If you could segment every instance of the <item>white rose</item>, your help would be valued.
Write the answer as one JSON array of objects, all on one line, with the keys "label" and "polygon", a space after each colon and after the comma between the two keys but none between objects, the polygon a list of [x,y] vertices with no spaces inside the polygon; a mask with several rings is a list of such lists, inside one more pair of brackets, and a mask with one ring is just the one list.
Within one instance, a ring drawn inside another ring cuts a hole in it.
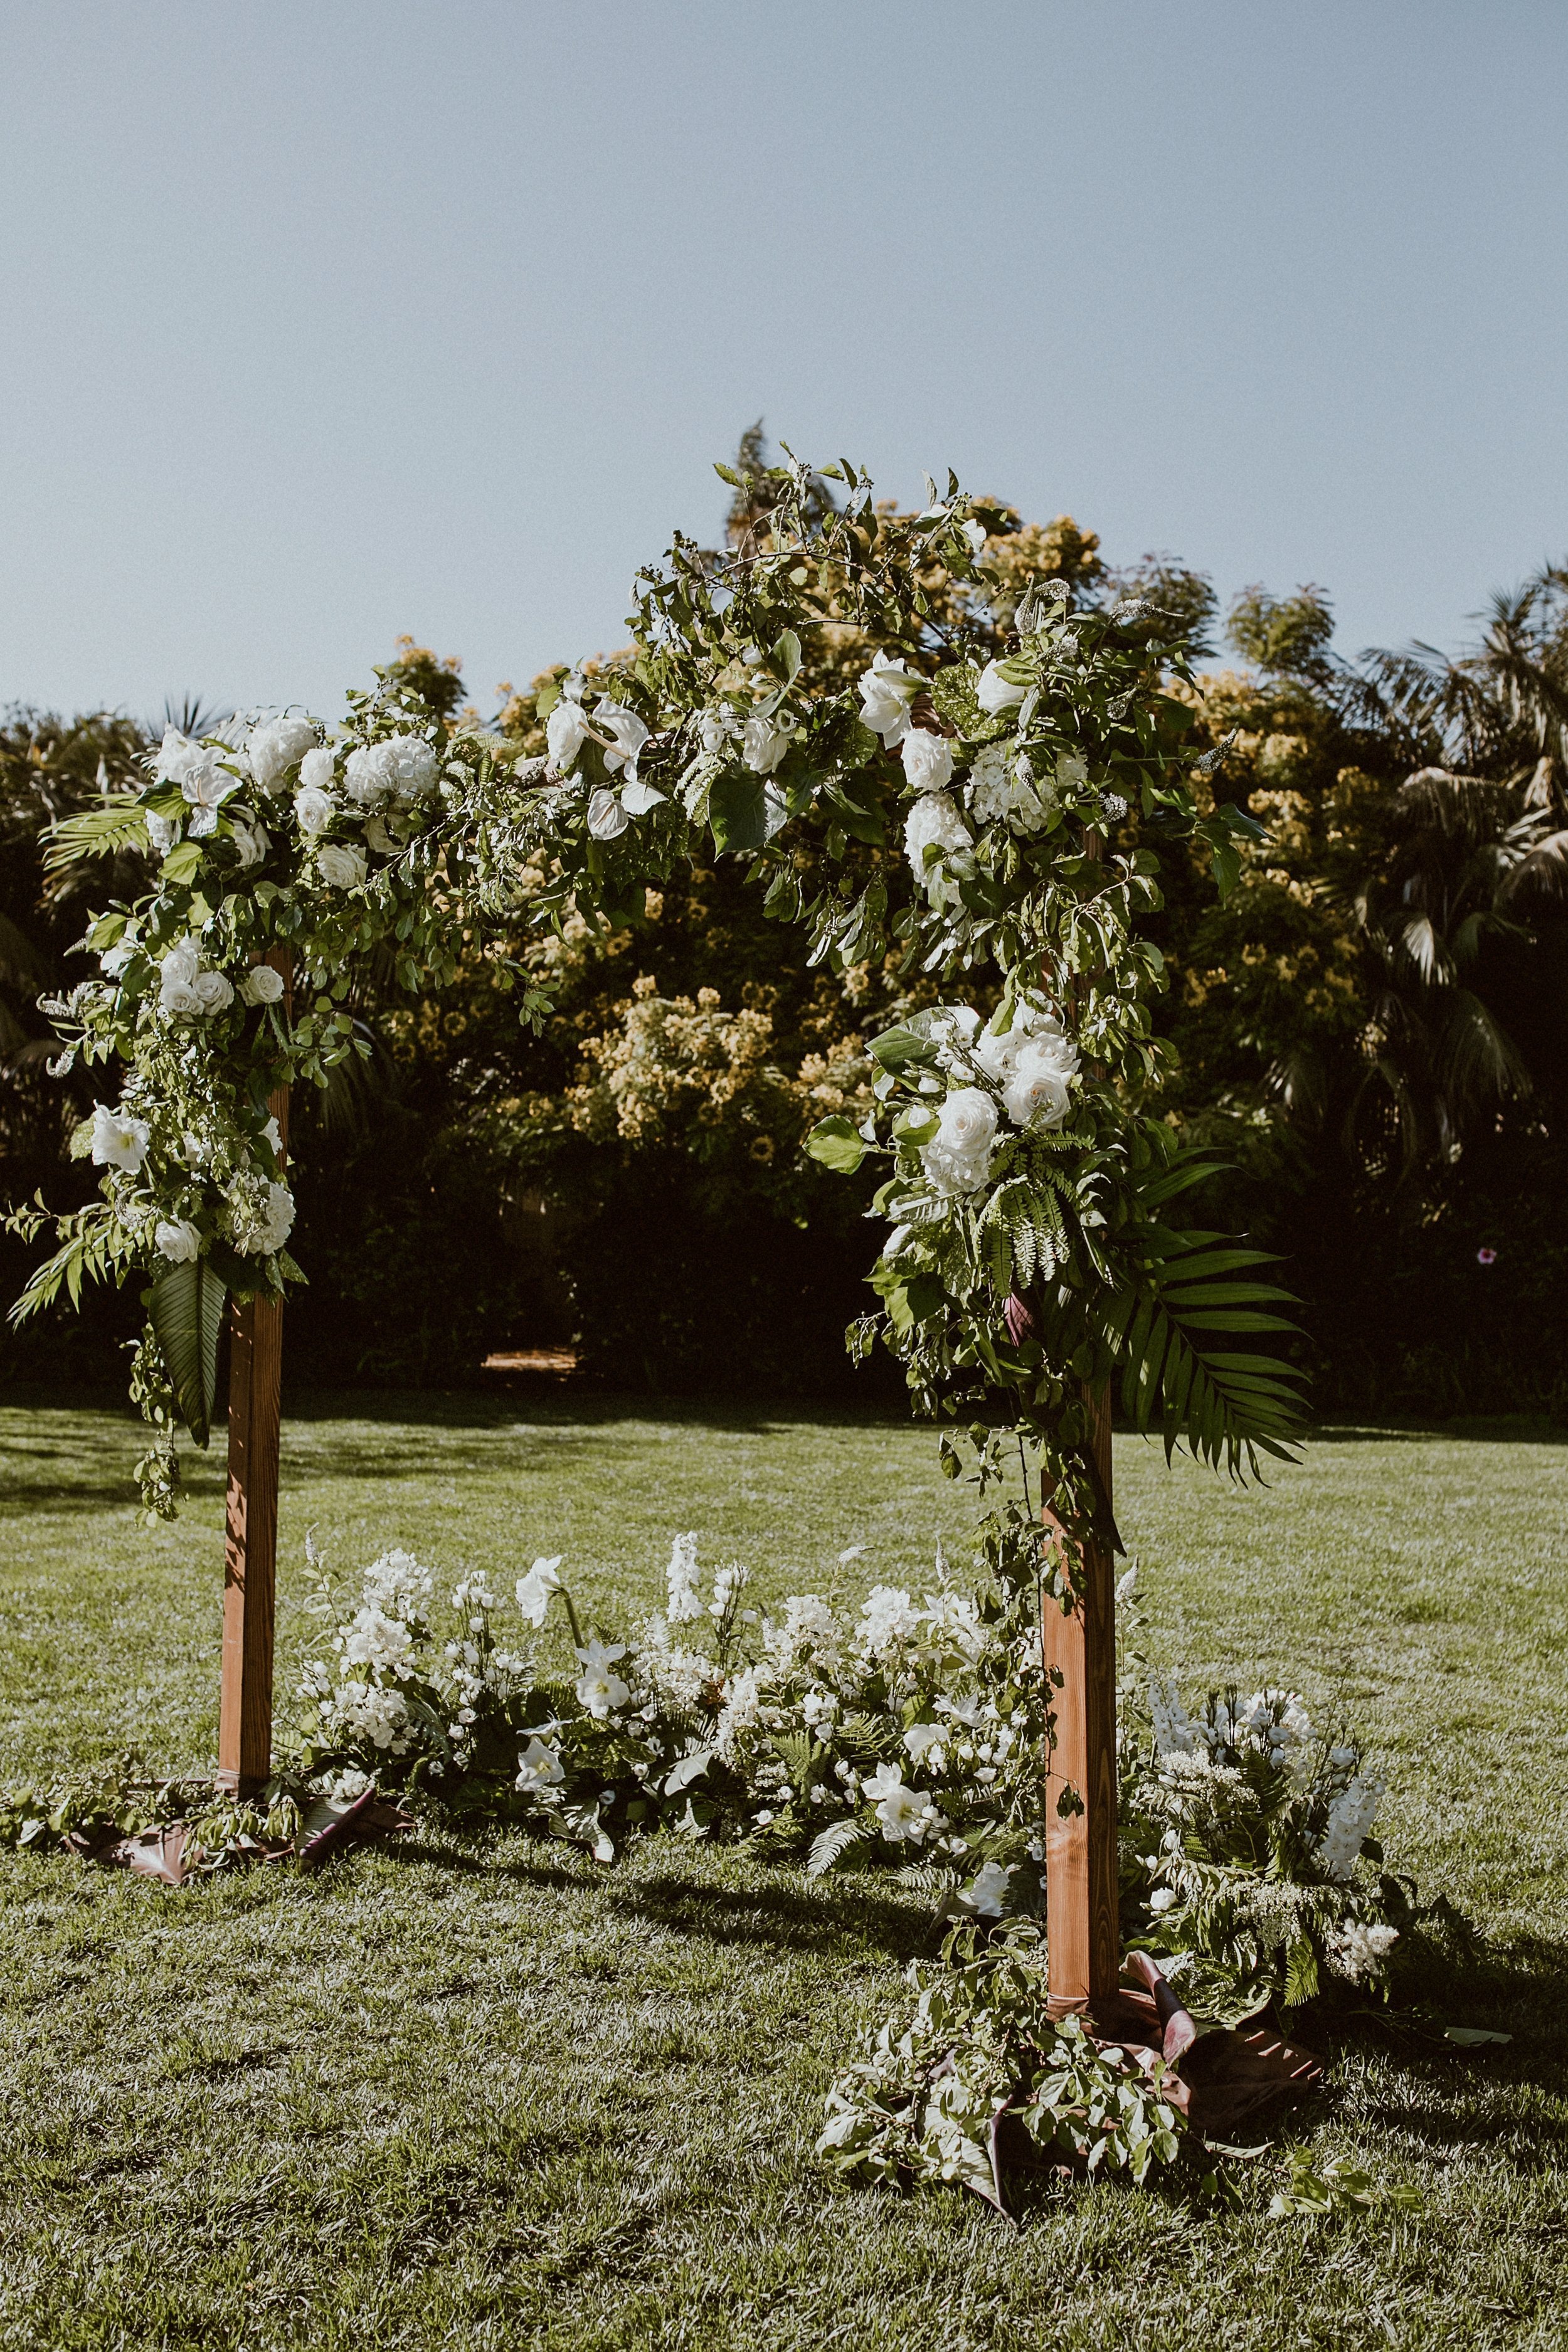
[{"label": "white rose", "polygon": [[944,792],[923,793],[911,806],[906,823],[905,840],[908,857],[917,879],[926,879],[924,855],[927,846],[934,845],[946,854],[968,847],[971,838],[955,802]]},{"label": "white rose", "polygon": [[385,747],[380,744],[353,750],[345,762],[343,779],[344,789],[350,798],[363,807],[372,807],[390,797],[395,788],[395,778],[391,765],[383,756]]},{"label": "white rose", "polygon": [[1047,1129],[1061,1127],[1069,1106],[1068,1083],[1078,1066],[1076,1051],[1064,1041],[1040,1037],[1027,1040],[1017,1053],[1010,1074],[1003,1088],[1003,1098],[1009,1116],[1019,1128]]},{"label": "white rose", "polygon": [[909,707],[920,690],[921,679],[909,674],[903,657],[891,658],[879,655],[859,679],[862,723],[880,736],[886,750],[896,749],[909,729]]},{"label": "white rose", "polygon": [[150,1142],[149,1124],[102,1104],[94,1104],[91,1156],[94,1164],[118,1167],[130,1173],[135,1173],[145,1160]]},{"label": "white rose", "polygon": [[366,859],[364,850],[359,846],[327,843],[321,845],[317,852],[317,861],[323,878],[331,887],[345,890],[358,887],[365,879]]},{"label": "white rose", "polygon": [[258,1007],[279,1002],[284,994],[284,982],[282,975],[269,964],[258,964],[251,969],[240,984],[238,992],[243,1003],[251,1007]]},{"label": "white rose", "polygon": [[976,688],[976,696],[981,709],[990,715],[995,715],[1006,708],[1022,703],[1027,691],[1027,688],[1014,683],[1002,676],[997,661],[992,660],[981,674]]},{"label": "white rose", "polygon": [[187,1220],[165,1221],[156,1223],[154,1237],[155,1244],[162,1256],[174,1264],[191,1263],[198,1257],[200,1251],[200,1234],[195,1225]]},{"label": "white rose", "polygon": [[265,1202],[258,1222],[237,1245],[245,1255],[270,1255],[282,1247],[291,1230],[295,1215],[295,1205],[292,1194],[287,1186],[279,1182],[268,1182],[265,1192]]},{"label": "white rose", "polygon": [[911,728],[903,739],[901,756],[907,778],[915,790],[923,793],[941,792],[952,776],[953,763],[951,745],[946,739],[925,729]]},{"label": "white rose", "polygon": [[302,788],[330,791],[334,782],[334,762],[331,750],[318,745],[306,752],[300,764],[300,783]]},{"label": "white rose", "polygon": [[246,746],[246,757],[252,778],[259,790],[269,792],[289,768],[303,759],[318,745],[315,729],[303,719],[285,717],[258,724],[248,736]]},{"label": "white rose", "polygon": [[234,989],[227,978],[220,972],[211,970],[199,971],[191,984],[201,1014],[209,1016],[227,1009],[234,998]]},{"label": "white rose", "polygon": [[200,969],[199,950],[195,940],[187,937],[167,951],[160,961],[160,1004],[164,1012],[176,1016],[185,1016],[199,1013],[203,1008],[195,985]]},{"label": "white rose", "polygon": [[296,821],[301,833],[309,839],[323,832],[336,814],[336,804],[331,794],[320,785],[312,783],[304,785],[294,796],[293,806]]},{"label": "white rose", "polygon": [[589,832],[595,838],[605,840],[614,839],[625,831],[629,821],[626,810],[613,793],[602,787],[593,793],[588,803],[587,820]]},{"label": "white rose", "polygon": [[604,751],[604,765],[612,774],[624,766],[634,769],[640,751],[648,740],[649,730],[640,718],[627,709],[614,702],[602,702],[595,707],[594,721],[610,734],[616,748]]},{"label": "white rose", "polygon": [[558,773],[570,768],[589,732],[587,719],[578,701],[563,697],[550,712],[546,723],[546,738],[551,765]]},{"label": "white rose", "polygon": [[951,1193],[973,1192],[982,1186],[989,1171],[991,1150],[998,1123],[996,1108],[990,1096],[980,1088],[971,1087],[950,1091],[940,1112],[938,1132],[921,1150],[921,1158],[928,1176],[940,1192]]},{"label": "white rose", "polygon": [[754,715],[746,721],[742,740],[742,754],[744,764],[752,772],[762,774],[771,773],[777,768],[789,750],[794,732],[792,725],[783,725],[759,715]]}]

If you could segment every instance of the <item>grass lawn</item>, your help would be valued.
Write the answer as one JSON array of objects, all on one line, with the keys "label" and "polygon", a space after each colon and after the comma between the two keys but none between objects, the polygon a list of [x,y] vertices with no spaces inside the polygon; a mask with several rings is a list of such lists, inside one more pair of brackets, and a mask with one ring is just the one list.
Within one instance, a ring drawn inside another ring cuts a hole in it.
[{"label": "grass lawn", "polygon": [[[1148,2192],[1068,2182],[1041,2191],[1017,2231],[956,2189],[904,2197],[846,2186],[812,2159],[825,2084],[933,1936],[922,1909],[868,1875],[807,1885],[739,1855],[650,1842],[613,1871],[516,1837],[461,1845],[437,1835],[349,1859],[310,1882],[274,1872],[172,1892],[47,1857],[0,1856],[0,2344],[55,2347],[1157,2347],[1163,2351],[1568,2344],[1568,1719],[1562,1685],[1568,1568],[1568,1446],[1545,1430],[1328,1433],[1265,1495],[1248,1496],[1119,1439],[1118,1517],[1141,1564],[1153,1661],[1187,1675],[1293,1680],[1321,1705],[1344,1696],[1391,1782],[1383,1829],[1392,1862],[1465,1907],[1490,1938],[1487,1962],[1451,1988],[1450,2019],[1511,2030],[1509,2047],[1448,2059],[1372,2032],[1332,2052],[1329,2092],[1287,2129],[1419,2185],[1426,2210],[1301,2222],[1265,2219],[1278,2162],[1246,2172],[1239,2211],[1205,2207],[1185,2172]],[[325,1398],[286,1424],[279,1667],[299,1657],[306,1528],[344,1571],[399,1540],[449,1575],[479,1565],[509,1580],[538,1551],[558,1551],[607,1621],[653,1604],[673,1530],[696,1528],[701,1555],[748,1559],[763,1597],[920,1579],[938,1532],[962,1559],[969,1496],[938,1478],[930,1438],[891,1422],[573,1400]],[[179,1528],[149,1535],[131,1506],[135,1426],[110,1409],[0,1411],[0,1773],[44,1777],[133,1739],[155,1764],[199,1766],[214,1748],[221,1568],[219,1458],[201,1463]]]}]

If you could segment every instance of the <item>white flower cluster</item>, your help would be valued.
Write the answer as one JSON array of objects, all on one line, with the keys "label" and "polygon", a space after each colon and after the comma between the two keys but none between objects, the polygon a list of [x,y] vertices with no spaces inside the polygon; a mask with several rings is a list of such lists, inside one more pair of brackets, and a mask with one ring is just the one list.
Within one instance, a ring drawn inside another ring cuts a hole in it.
[{"label": "white flower cluster", "polygon": [[618,780],[618,789],[602,784],[590,793],[587,813],[588,830],[595,838],[610,841],[624,833],[632,818],[645,814],[665,799],[665,793],[639,778],[637,759],[649,739],[649,729],[637,713],[607,695],[598,700],[590,713],[583,702],[587,682],[576,674],[567,678],[545,724],[550,772],[559,779],[570,772],[585,743],[598,744],[605,774]]},{"label": "white flower cluster", "polygon": [[1021,1131],[1058,1129],[1066,1121],[1079,1066],[1077,1049],[1064,1034],[1058,1015],[1042,1000],[1019,998],[1006,1031],[982,1028],[980,1015],[970,1006],[945,1007],[932,1020],[931,1034],[940,1040],[939,1062],[949,1081],[934,1136],[921,1148],[921,1163],[935,1190],[947,1195],[972,1192],[985,1183],[1003,1114]]}]

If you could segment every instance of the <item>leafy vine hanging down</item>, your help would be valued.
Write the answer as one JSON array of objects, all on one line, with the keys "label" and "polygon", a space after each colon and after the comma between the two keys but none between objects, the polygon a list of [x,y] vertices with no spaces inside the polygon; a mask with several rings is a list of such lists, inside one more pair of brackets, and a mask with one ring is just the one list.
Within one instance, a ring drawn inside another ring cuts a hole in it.
[{"label": "leafy vine hanging down", "polygon": [[[867,476],[846,463],[816,475],[795,460],[769,473],[770,509],[751,538],[719,558],[684,540],[637,582],[633,648],[606,667],[562,676],[548,697],[548,755],[527,759],[508,737],[459,722],[448,730],[393,680],[354,695],[337,731],[292,714],[238,725],[200,743],[166,736],[146,786],[57,828],[57,860],[142,843],[162,861],[148,896],[101,913],[87,938],[100,970],[52,1007],[67,1060],[125,1065],[118,1099],[99,1106],[74,1142],[105,1170],[99,1201],[57,1223],[58,1248],[17,1303],[22,1316],[89,1278],[142,1279],[149,1318],[132,1386],[157,1433],[143,1483],[152,1507],[174,1508],[174,1425],[206,1442],[224,1296],[279,1294],[302,1275],[287,1250],[293,1213],[272,1108],[281,1087],[325,1076],[357,1046],[347,1003],[357,973],[373,965],[406,990],[438,989],[465,938],[583,919],[607,929],[680,861],[729,854],[746,861],[773,918],[805,926],[813,959],[836,969],[890,952],[907,978],[909,1015],[870,1046],[880,1070],[870,1116],[822,1121],[808,1148],[831,1167],[885,1155],[890,1233],[870,1276],[879,1306],[851,1335],[857,1349],[884,1339],[903,1360],[917,1406],[969,1435],[984,1481],[1023,1454],[1069,1529],[1103,1515],[1087,1456],[1088,1397],[1115,1376],[1132,1423],[1241,1475],[1288,1449],[1298,1414],[1295,1373],[1258,1342],[1290,1328],[1258,1250],[1172,1220],[1215,1164],[1139,1108],[1159,1053],[1147,1009],[1163,972],[1139,919],[1158,905],[1160,845],[1200,836],[1225,888],[1255,821],[1213,799],[1216,756],[1189,753],[1179,624],[1138,600],[1090,613],[1037,588],[1011,614],[1014,651],[980,661],[1008,604],[988,536],[1001,517],[950,485],[914,517],[878,510]],[[997,1520],[1016,1575],[1038,1573],[1037,1522],[1027,1494]],[[936,620],[927,585],[940,572],[959,584],[958,619]],[[1000,995],[989,1021],[945,991]],[[521,1013],[538,1023],[548,1000],[528,986]],[[42,1202],[16,1221],[41,1230]]]}]

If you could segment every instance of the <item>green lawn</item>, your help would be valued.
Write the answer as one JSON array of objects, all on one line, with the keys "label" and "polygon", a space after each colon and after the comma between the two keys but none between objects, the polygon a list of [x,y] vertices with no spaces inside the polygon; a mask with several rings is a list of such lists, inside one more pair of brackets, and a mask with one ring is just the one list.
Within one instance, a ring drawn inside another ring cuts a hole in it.
[{"label": "green lawn", "polygon": [[[1136,2347],[1174,2352],[1381,2345],[1563,2347],[1568,2340],[1564,1603],[1568,1597],[1568,1446],[1543,1430],[1330,1433],[1266,1494],[1247,1497],[1119,1439],[1118,1516],[1139,1560],[1158,1664],[1295,1682],[1321,1705],[1342,1693],[1378,1748],[1392,1788],[1384,1826],[1392,1861],[1464,1906],[1492,1940],[1487,1962],[1451,1988],[1450,2018],[1511,2029],[1510,2047],[1452,2060],[1371,2034],[1333,2053],[1329,2094],[1289,2128],[1417,2183],[1427,2210],[1301,2223],[1266,2220],[1272,2160],[1247,2173],[1240,2211],[1213,2211],[1184,2174],[1147,2193],[1068,2182],[1040,2193],[1017,2231],[954,2189],[904,2197],[847,2187],[812,2159],[825,2084],[932,1935],[921,1908],[867,1876],[826,1885],[669,1840],[605,1874],[563,1848],[428,1838],[350,1859],[311,1882],[273,1873],[172,1892],[45,1857],[0,1856],[5,2126],[0,2141],[0,2343],[51,2347]],[[606,1620],[652,1603],[674,1529],[695,1527],[704,1556],[748,1559],[763,1596],[919,1578],[939,1533],[962,1558],[969,1498],[937,1477],[931,1440],[894,1423],[578,1401],[325,1399],[286,1426],[280,1661],[298,1656],[306,1528],[342,1570],[400,1540],[450,1575],[481,1564],[509,1580],[537,1551],[560,1551]],[[214,1742],[221,1544],[218,1459],[202,1465],[179,1528],[147,1534],[129,1496],[136,1428],[110,1410],[3,1410],[5,1542],[0,1558],[0,1771],[29,1779],[135,1740],[156,1764],[199,1766]]]}]

